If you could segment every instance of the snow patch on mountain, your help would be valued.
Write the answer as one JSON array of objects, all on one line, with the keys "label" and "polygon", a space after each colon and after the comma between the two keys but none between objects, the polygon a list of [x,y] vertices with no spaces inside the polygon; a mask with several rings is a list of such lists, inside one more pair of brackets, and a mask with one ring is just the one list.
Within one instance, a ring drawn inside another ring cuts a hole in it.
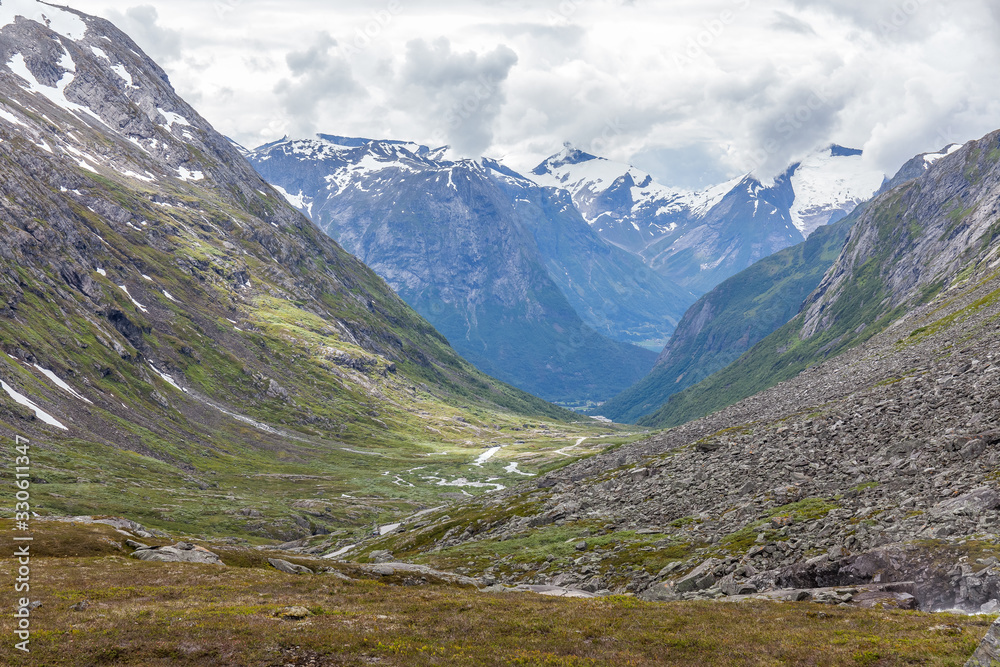
[{"label": "snow patch on mountain", "polygon": [[69,429],[54,417],[43,410],[39,406],[29,399],[15,390],[4,382],[0,381],[0,386],[8,395],[12,399],[16,402],[34,411],[37,418],[43,422],[63,430]]},{"label": "snow patch on mountain", "polygon": [[869,199],[877,192],[886,177],[882,172],[868,167],[863,161],[861,151],[832,146],[824,150],[814,153],[802,160],[794,170],[791,179],[794,198],[790,211],[793,224],[804,236],[808,236],[819,227],[846,216],[860,203]]},{"label": "snow patch on mountain", "polygon": [[90,400],[80,394],[51,370],[44,368],[38,364],[34,364],[35,368],[44,375],[57,386],[76,398],[89,404],[93,404]]},{"label": "snow patch on mountain", "polygon": [[17,125],[24,127],[28,127],[27,124],[22,121],[11,113],[3,109],[0,109],[0,118],[4,119],[12,124]]},{"label": "snow patch on mountain", "polygon": [[932,153],[923,154],[924,161],[929,166],[933,164],[938,160],[959,150],[963,145],[954,142],[941,151]]},{"label": "snow patch on mountain", "polygon": [[32,0],[4,0],[0,6],[0,27],[14,23],[18,16],[38,22],[59,34],[70,39],[77,40],[83,38],[87,28],[86,24],[80,16],[61,8]]},{"label": "snow patch on mountain", "polygon": [[57,83],[54,88],[40,83],[28,68],[23,55],[19,53],[14,54],[8,62],[7,65],[14,74],[26,81],[30,92],[42,95],[61,108],[74,113],[89,113],[89,109],[70,101],[65,94],[66,88],[74,81],[75,65],[71,57],[67,51],[58,65],[66,71]]}]

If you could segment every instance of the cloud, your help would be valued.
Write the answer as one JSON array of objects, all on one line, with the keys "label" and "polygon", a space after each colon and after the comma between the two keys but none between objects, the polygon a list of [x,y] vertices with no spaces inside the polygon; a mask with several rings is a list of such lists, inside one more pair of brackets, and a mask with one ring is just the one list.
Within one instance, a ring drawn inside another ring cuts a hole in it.
[{"label": "cloud", "polygon": [[483,54],[453,51],[448,38],[440,38],[430,42],[420,39],[410,41],[407,45],[405,59],[399,77],[400,93],[395,100],[397,108],[405,108],[433,122],[440,123],[438,131],[457,152],[472,156],[482,155],[493,143],[494,122],[499,115],[506,100],[504,84],[518,60],[517,53],[501,44],[491,51]]},{"label": "cloud", "polygon": [[[678,0],[667,2],[607,0],[531,3],[520,0],[341,0],[334,4],[306,0],[72,0],[75,7],[109,16],[165,67],[177,89],[223,132],[250,146],[291,134],[327,133],[392,138],[437,145],[451,143],[467,154],[500,157],[519,169],[531,169],[567,141],[620,162],[633,160],[668,184],[693,184],[717,174],[778,172],[810,150],[834,143],[863,148],[872,165],[891,173],[914,154],[980,136],[1000,126],[1000,4],[993,0],[836,0]],[[218,4],[229,9],[220,21]],[[316,37],[317,25],[331,34]],[[103,9],[118,4],[113,17]]]},{"label": "cloud", "polygon": [[770,26],[777,30],[792,32],[804,35],[816,35],[815,30],[808,23],[785,12],[779,11],[774,11],[775,18]]},{"label": "cloud", "polygon": [[330,106],[342,103],[345,99],[365,95],[365,89],[354,79],[350,63],[334,51],[338,43],[326,32],[320,32],[315,43],[302,50],[289,52],[286,56],[286,63],[293,77],[281,79],[274,88],[287,117],[287,125],[292,135],[299,137],[309,136],[326,129],[317,127],[317,120]]},{"label": "cloud", "polygon": [[161,66],[181,59],[182,55],[181,33],[177,30],[165,28],[158,25],[159,15],[157,9],[151,5],[141,5],[127,8],[124,13],[114,10],[107,12],[107,18],[136,42],[144,52]]},{"label": "cloud", "polygon": [[693,190],[700,190],[725,181],[733,175],[722,166],[725,156],[723,151],[715,144],[711,142],[680,147],[646,147],[634,155],[629,162],[638,168],[656,176],[660,181],[678,187]]}]

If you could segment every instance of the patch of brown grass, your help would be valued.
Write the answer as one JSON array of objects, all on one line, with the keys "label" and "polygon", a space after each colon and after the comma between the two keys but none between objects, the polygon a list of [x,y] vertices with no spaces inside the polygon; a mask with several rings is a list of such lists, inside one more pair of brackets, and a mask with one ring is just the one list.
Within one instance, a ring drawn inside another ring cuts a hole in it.
[{"label": "patch of brown grass", "polygon": [[[32,598],[44,603],[33,613],[30,663],[18,657],[9,638],[0,648],[0,663],[82,667],[86,665],[261,665],[307,664],[309,656],[319,665],[639,665],[962,665],[983,635],[990,619],[889,611],[834,608],[806,604],[748,603],[644,603],[631,598],[568,600],[516,594],[486,594],[459,588],[390,586],[374,581],[343,582],[328,575],[290,576],[273,570],[143,562],[121,557],[40,559],[33,562]],[[287,606],[305,606],[314,614],[301,622],[279,620],[274,614]],[[953,636],[928,630],[946,620],[961,629]],[[2,636],[12,637],[12,616],[2,615]],[[72,611],[68,607],[85,599],[91,603],[85,611]],[[5,579],[14,572],[9,559],[0,565]]]},{"label": "patch of brown grass", "polygon": [[[233,567],[136,561],[115,550],[99,553],[108,540],[125,537],[105,525],[36,525],[30,599],[43,602],[32,614],[31,655],[14,650],[12,613],[0,614],[0,663],[65,667],[152,665],[274,667],[281,665],[550,665],[560,667],[675,665],[691,666],[838,665],[916,665],[960,667],[974,650],[992,619],[766,602],[653,604],[624,596],[596,599],[561,599],[519,594],[488,594],[444,585],[424,586],[389,585],[395,580],[344,581],[330,574],[288,576],[265,565],[267,555],[249,548],[218,549]],[[12,541],[0,538],[0,580],[10,582],[3,606],[13,608],[15,562],[2,554],[12,552]],[[308,608],[312,615],[301,621],[282,620],[275,615],[290,605]],[[929,629],[944,622],[957,627],[952,634]],[[73,553],[74,549],[87,551],[86,557],[41,557]],[[90,605],[81,612],[69,608],[85,599]],[[337,566],[353,576],[361,574],[346,566]],[[294,559],[315,568],[314,559]]]}]

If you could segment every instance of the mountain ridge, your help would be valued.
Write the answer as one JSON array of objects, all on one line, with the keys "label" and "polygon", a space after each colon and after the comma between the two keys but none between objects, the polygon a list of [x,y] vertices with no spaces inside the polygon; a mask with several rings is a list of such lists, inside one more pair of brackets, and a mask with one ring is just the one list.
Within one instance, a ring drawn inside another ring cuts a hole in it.
[{"label": "mountain ridge", "polygon": [[[377,275],[337,245],[262,180],[235,148],[174,92],[162,70],[111,23],[70,10],[4,1],[12,22],[0,26],[0,230],[0,350],[0,424],[40,444],[32,459],[34,475],[48,485],[34,507],[40,512],[62,514],[125,514],[162,529],[289,540],[368,522],[398,504],[418,506],[450,491],[495,489],[517,473],[475,474],[467,465],[486,449],[510,447],[527,431],[543,439],[589,427],[568,425],[579,417],[483,375],[459,357],[439,332],[407,306]],[[304,477],[312,480],[323,510],[300,504]],[[404,484],[391,475],[415,468],[425,476]],[[38,20],[12,16],[39,10]],[[350,498],[359,490],[372,500]]]},{"label": "mountain ridge", "polygon": [[[418,145],[355,140],[355,148],[320,139],[277,142],[257,151],[253,160],[257,169],[332,236],[371,265],[415,308],[442,330],[455,347],[480,368],[525,389],[559,402],[588,400],[628,385],[651,367],[656,353],[620,345],[661,339],[694,296],[647,271],[639,259],[602,241],[582,220],[567,197],[556,191],[548,191],[492,159],[451,161],[443,157],[445,149],[431,150]],[[614,361],[597,369],[593,366],[602,355]],[[547,324],[535,312],[549,312]],[[600,335],[619,342],[601,342]]]},{"label": "mountain ridge", "polygon": [[859,344],[905,317],[908,310],[927,302],[959,276],[959,268],[978,252],[987,251],[998,236],[997,225],[990,217],[1000,151],[994,146],[1000,135],[993,133],[937,158],[917,177],[879,195],[863,213],[839,257],[795,318],[752,348],[734,364],[700,384],[674,395],[661,409],[640,422],[646,424],[676,424],[751,395],[779,381],[787,379],[808,366]]}]

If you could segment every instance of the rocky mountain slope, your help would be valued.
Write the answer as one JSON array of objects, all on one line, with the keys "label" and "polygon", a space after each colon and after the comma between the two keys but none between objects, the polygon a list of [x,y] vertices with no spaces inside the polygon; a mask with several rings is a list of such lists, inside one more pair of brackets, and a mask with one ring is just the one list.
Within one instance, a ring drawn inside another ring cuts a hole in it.
[{"label": "rocky mountain slope", "polygon": [[993,134],[934,160],[923,175],[878,196],[859,218],[840,257],[805,303],[801,313],[724,370],[677,395],[642,423],[661,425],[678,424],[733,403],[792,376],[807,367],[861,343],[896,322],[910,310],[932,298],[964,272],[971,272],[996,240],[999,228],[993,213],[1000,180],[1000,151],[996,147],[997,135]]},{"label": "rocky mountain slope", "polygon": [[885,176],[863,165],[860,151],[834,145],[805,157],[768,185],[751,174],[697,193],[660,186],[647,174],[629,166],[591,155],[567,145],[563,151],[547,159],[531,173],[538,184],[567,190],[589,224],[606,239],[641,256],[649,267],[699,295],[759,260],[789,246],[796,245],[821,226],[839,220],[876,192],[882,184]]},{"label": "rocky mountain slope", "polygon": [[[971,612],[1000,610],[1000,486],[1000,355],[1000,238],[995,225],[995,167],[1000,154],[995,133],[940,161],[921,178],[878,199],[861,217],[837,266],[811,304],[830,304],[822,313],[836,313],[837,300],[825,301],[834,289],[848,295],[874,276],[884,275],[885,296],[892,294],[895,261],[884,264],[885,271],[846,276],[866,252],[869,230],[880,230],[890,240],[947,254],[931,277],[945,284],[922,305],[889,300],[877,303],[890,311],[902,302],[907,312],[868,340],[755,396],[646,440],[575,463],[526,485],[472,504],[466,511],[425,515],[367,547],[428,563],[455,564],[501,582],[559,585],[591,591],[632,591],[659,600],[750,596],[930,610],[956,607]],[[952,226],[935,215],[961,204],[966,213]],[[925,279],[919,274],[895,294],[921,295]],[[496,563],[478,556],[496,551],[511,554]],[[907,262],[910,254],[895,254],[896,262]]]},{"label": "rocky mountain slope", "polygon": [[[846,219],[816,228],[805,242],[781,251],[760,261],[717,286],[689,309],[649,375],[634,386],[595,410],[617,421],[634,422],[659,408],[672,396],[718,372],[797,315],[805,298],[817,287],[842,250],[852,225],[864,210],[866,203],[857,205]],[[893,178],[885,181],[880,192],[885,192],[921,176],[939,159],[959,149],[957,143],[937,152],[921,154],[908,161]]]},{"label": "rocky mountain slope", "polygon": [[[153,525],[288,538],[371,520],[408,497],[415,504],[461,488],[498,488],[511,473],[494,474],[489,485],[468,466],[484,449],[511,445],[526,432],[556,433],[572,415],[483,375],[459,357],[438,332],[409,308],[384,282],[292,208],[258,176],[237,150],[174,92],[165,73],[125,35],[103,20],[42,3],[6,0],[0,6],[0,330],[0,422],[6,435],[24,434],[35,443],[32,472],[39,512],[125,514]],[[391,473],[421,465],[427,480],[398,484]]]},{"label": "rocky mountain slope", "polygon": [[606,398],[640,378],[652,366],[652,354],[620,343],[661,339],[694,297],[644,267],[640,259],[601,240],[584,222],[564,193],[544,190],[491,159],[450,161],[444,149],[433,150],[412,144],[323,136],[313,140],[282,140],[251,152],[253,165],[334,238],[383,276],[409,304],[436,326],[464,357],[491,374],[550,400],[569,402]]},{"label": "rocky mountain slope", "polygon": [[818,285],[841,251],[855,218],[854,213],[848,218],[817,229],[807,240],[763,259],[723,282],[698,300],[687,312],[658,358],[654,369],[643,380],[593,411],[618,422],[633,423],[662,406],[671,396],[698,383],[729,365],[757,343],[786,323],[798,313],[804,300]]}]

